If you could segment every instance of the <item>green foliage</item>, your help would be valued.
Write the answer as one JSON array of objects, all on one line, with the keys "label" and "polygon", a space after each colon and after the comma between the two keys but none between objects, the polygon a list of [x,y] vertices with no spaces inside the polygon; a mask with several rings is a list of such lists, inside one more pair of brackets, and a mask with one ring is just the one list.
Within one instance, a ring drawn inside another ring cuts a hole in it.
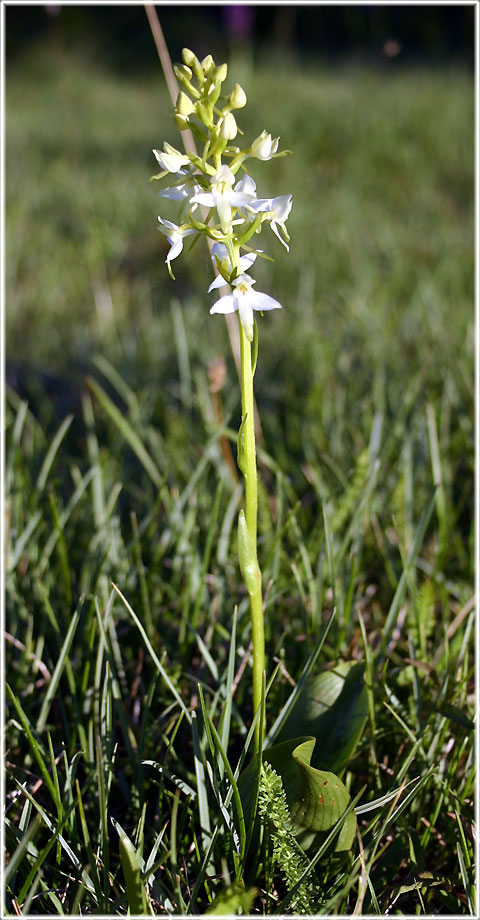
[{"label": "green foliage", "polygon": [[250,914],[251,910],[257,891],[256,889],[246,889],[239,885],[237,886],[230,886],[216,897],[212,905],[205,913],[207,915],[213,915],[230,916]]},{"label": "green foliage", "polygon": [[130,915],[145,915],[148,913],[145,893],[145,888],[141,878],[141,868],[135,848],[125,832],[120,833],[119,844],[119,849],[122,868],[125,880],[128,906]]},{"label": "green foliage", "polygon": [[[116,79],[82,59],[39,48],[7,70],[6,205],[7,395],[5,409],[6,671],[11,692],[6,697],[6,913],[126,915],[128,900],[113,819],[119,821],[143,860],[141,876],[153,913],[198,915],[216,907],[255,913],[290,911],[278,866],[269,876],[247,823],[245,848],[234,788],[251,759],[248,601],[237,570],[235,526],[240,498],[219,435],[234,447],[240,418],[232,359],[226,358],[226,385],[216,395],[209,391],[208,363],[227,351],[225,329],[207,316],[210,303],[197,295],[211,283],[207,253],[186,246],[183,284],[171,303],[172,283],[164,274],[165,243],[154,228],[158,203],[149,180],[151,150],[167,133],[168,102],[161,77]],[[474,655],[473,398],[472,79],[462,69],[443,72],[401,69],[273,67],[265,60],[241,82],[256,103],[242,114],[242,127],[254,138],[271,122],[272,98],[281,99],[274,131],[296,155],[273,161],[272,187],[293,191],[291,259],[261,262],[258,286],[281,291],[283,307],[263,340],[254,384],[262,422],[259,546],[269,662],[266,703],[267,731],[271,731],[319,642],[320,693],[304,690],[313,724],[321,718],[322,734],[306,726],[292,734],[318,737],[309,763],[290,761],[300,778],[315,769],[338,772],[355,805],[358,834],[350,854],[334,854],[335,834],[305,878],[321,890],[323,915],[469,915],[475,907],[474,838]],[[343,697],[340,662],[351,662],[352,686]],[[369,718],[359,733],[365,695],[358,678],[364,665]],[[335,762],[333,711],[343,727]]]}]

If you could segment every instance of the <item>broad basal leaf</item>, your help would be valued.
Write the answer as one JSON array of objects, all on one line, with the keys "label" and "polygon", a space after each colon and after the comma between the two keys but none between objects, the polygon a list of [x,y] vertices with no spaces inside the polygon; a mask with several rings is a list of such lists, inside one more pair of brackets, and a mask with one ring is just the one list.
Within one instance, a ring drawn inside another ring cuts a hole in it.
[{"label": "broad basal leaf", "polygon": [[301,735],[313,735],[318,742],[312,755],[311,765],[319,769],[330,770],[335,773],[341,773],[356,748],[364,727],[368,711],[367,695],[364,679],[364,664],[357,662],[341,662],[333,669],[324,671],[308,680],[280,734],[279,741]]},{"label": "broad basal leaf", "polygon": [[[281,777],[295,832],[300,843],[305,849],[310,846],[320,833],[329,831],[341,817],[349,805],[350,797],[346,787],[336,775],[328,771],[322,771],[312,767],[310,763],[316,742],[315,737],[301,737],[282,742],[265,750],[263,756]],[[253,762],[240,777],[239,786],[246,814],[251,811],[254,786],[254,774],[255,766]],[[352,811],[345,820],[336,843],[336,851],[351,849],[356,828],[356,817]]]}]

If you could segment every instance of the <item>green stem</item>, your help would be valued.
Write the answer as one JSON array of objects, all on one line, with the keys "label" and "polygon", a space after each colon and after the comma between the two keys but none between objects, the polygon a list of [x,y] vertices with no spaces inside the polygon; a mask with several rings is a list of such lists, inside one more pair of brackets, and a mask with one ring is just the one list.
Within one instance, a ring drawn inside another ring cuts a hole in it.
[{"label": "green stem", "polygon": [[[245,518],[251,546],[255,556],[255,561],[258,566],[257,551],[257,524],[258,502],[257,473],[255,439],[252,360],[251,351],[251,344],[247,339],[242,325],[239,319],[241,358],[241,375],[244,473],[245,483]],[[260,577],[257,589],[249,594],[250,600],[253,649],[253,709],[255,714],[261,705],[265,662],[263,608],[261,582]],[[255,747],[257,753],[263,745],[263,732],[260,731],[260,718],[256,725],[255,738]]]},{"label": "green stem", "polygon": [[[255,588],[247,586],[250,602],[253,654],[253,711],[255,716],[261,705],[263,689],[263,677],[265,665],[265,652],[264,629],[261,577],[257,555],[257,532],[258,498],[257,471],[255,438],[252,354],[252,346],[246,337],[239,315],[240,351],[241,355],[242,447],[242,470],[245,482],[245,518],[252,558],[248,561],[258,572]],[[240,270],[239,260],[240,256],[239,247],[230,238],[226,243],[232,269]],[[255,754],[261,753],[264,737],[264,726],[259,716],[255,731]]]}]

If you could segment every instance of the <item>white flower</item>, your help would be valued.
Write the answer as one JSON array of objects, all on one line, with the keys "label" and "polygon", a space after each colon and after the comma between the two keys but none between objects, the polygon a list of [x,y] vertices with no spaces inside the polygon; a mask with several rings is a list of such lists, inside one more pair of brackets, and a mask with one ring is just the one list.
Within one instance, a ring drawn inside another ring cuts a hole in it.
[{"label": "white flower", "polygon": [[235,178],[228,166],[222,165],[213,176],[209,191],[196,194],[190,201],[209,207],[216,207],[223,231],[228,232],[232,217],[232,208],[238,208],[252,202],[255,198],[254,192],[244,190],[246,186],[243,179],[233,188]]},{"label": "white flower", "polygon": [[277,151],[278,147],[279,137],[272,140],[271,135],[264,130],[259,137],[254,140],[251,147],[251,155],[262,160],[269,160]]},{"label": "white flower", "polygon": [[[227,247],[221,243],[215,243],[212,248],[212,261],[217,268],[217,258],[221,265],[226,275],[231,273],[231,267]],[[240,272],[244,273],[252,266],[257,257],[257,252],[251,252],[240,257],[239,262]],[[215,289],[219,288],[225,285],[225,280],[223,276],[219,274],[212,283],[208,289],[208,293]]]},{"label": "white flower", "polygon": [[232,283],[233,289],[232,294],[221,297],[210,309],[211,314],[218,313],[227,314],[239,311],[240,319],[247,339],[252,342],[253,336],[253,311],[266,311],[281,308],[281,304],[273,298],[265,293],[252,291],[252,286],[256,281],[246,274],[240,274]]},{"label": "white flower", "polygon": [[173,277],[170,264],[173,259],[179,256],[183,248],[183,238],[196,232],[193,228],[184,228],[172,222],[162,219],[159,215],[158,220],[162,226],[157,228],[166,235],[171,247],[168,253],[165,261],[167,265],[169,272]]},{"label": "white flower", "polygon": [[184,165],[189,164],[190,161],[188,155],[183,155],[177,150],[165,141],[163,152],[155,149],[153,151],[157,161],[163,170],[174,173],[185,172],[180,168]]},{"label": "white flower", "polygon": [[[266,212],[265,216],[270,222],[271,229],[289,252],[289,247],[286,241],[290,239],[286,228],[285,223],[290,213],[292,205],[292,194],[269,199],[256,199],[249,207],[258,212]],[[278,226],[282,229],[286,240],[279,233]]]}]

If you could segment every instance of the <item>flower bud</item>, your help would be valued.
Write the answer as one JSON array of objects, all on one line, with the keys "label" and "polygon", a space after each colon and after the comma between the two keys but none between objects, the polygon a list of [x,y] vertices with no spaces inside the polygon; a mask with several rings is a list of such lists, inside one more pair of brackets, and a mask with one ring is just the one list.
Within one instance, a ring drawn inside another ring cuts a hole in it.
[{"label": "flower bud", "polygon": [[228,113],[223,117],[221,125],[219,136],[223,139],[228,141],[235,138],[237,134],[237,126],[235,118],[232,113]]},{"label": "flower bud", "polygon": [[175,173],[180,171],[182,167],[190,162],[188,155],[182,155],[181,152],[166,142],[164,142],[164,150],[161,151],[154,149],[153,152],[161,168],[169,172]]},{"label": "flower bud", "polygon": [[212,76],[216,84],[221,83],[226,79],[228,71],[228,65],[225,63],[216,68]]},{"label": "flower bud", "polygon": [[174,112],[174,120],[177,127],[180,131],[188,130],[189,126],[189,122],[188,117]]},{"label": "flower bud", "polygon": [[194,60],[196,56],[191,50],[187,48],[182,48],[182,59],[184,64],[190,67],[193,65]]},{"label": "flower bud", "polygon": [[188,66],[180,65],[174,65],[174,72],[176,76],[181,82],[190,81],[192,74],[192,70]]},{"label": "flower bud", "polygon": [[259,137],[254,140],[251,147],[251,152],[253,156],[263,160],[269,160],[277,151],[279,138],[272,139],[271,135],[264,130]]},{"label": "flower bud", "polygon": [[200,120],[206,127],[210,127],[212,121],[212,117],[206,106],[199,100],[195,105],[195,111],[197,115]]},{"label": "flower bud", "polygon": [[232,108],[236,109],[243,108],[246,104],[247,98],[245,93],[241,86],[237,83],[234,87],[230,95],[230,104]]},{"label": "flower bud", "polygon": [[192,69],[199,83],[202,84],[204,81],[205,77],[201,63],[197,57],[190,49],[184,48],[182,51],[182,58],[185,65]]},{"label": "flower bud", "polygon": [[201,62],[201,64],[204,74],[208,74],[215,66],[214,58],[209,54]]},{"label": "flower bud", "polygon": [[187,117],[194,111],[194,105],[188,96],[181,90],[177,98],[176,107],[176,114]]}]

